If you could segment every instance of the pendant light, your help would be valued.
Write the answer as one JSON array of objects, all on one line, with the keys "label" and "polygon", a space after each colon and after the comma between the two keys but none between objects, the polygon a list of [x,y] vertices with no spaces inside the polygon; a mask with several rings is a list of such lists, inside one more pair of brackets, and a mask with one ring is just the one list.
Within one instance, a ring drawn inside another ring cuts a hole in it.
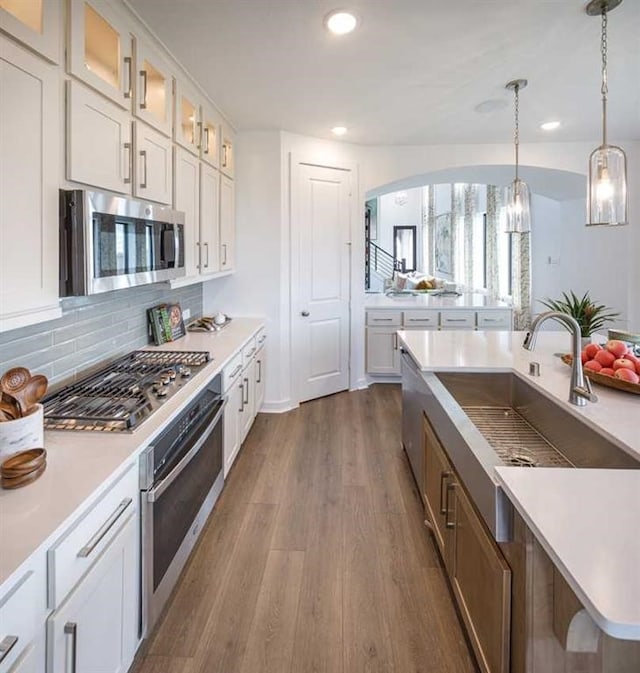
[{"label": "pendant light", "polygon": [[518,170],[519,166],[519,91],[528,85],[527,79],[517,79],[507,83],[506,88],[514,92],[514,107],[515,127],[514,134],[515,156],[515,180],[507,187],[505,196],[506,206],[506,233],[527,233],[531,231],[530,191],[527,184],[519,178]]},{"label": "pendant light", "polygon": [[588,218],[587,226],[598,225],[623,225],[628,223],[627,210],[627,165],[625,153],[621,148],[607,144],[607,96],[608,92],[607,69],[607,18],[608,12],[620,5],[623,0],[591,0],[585,9],[589,16],[602,16],[601,43],[602,69],[601,91],[602,97],[602,144],[591,153],[589,161],[588,198],[587,211]]}]

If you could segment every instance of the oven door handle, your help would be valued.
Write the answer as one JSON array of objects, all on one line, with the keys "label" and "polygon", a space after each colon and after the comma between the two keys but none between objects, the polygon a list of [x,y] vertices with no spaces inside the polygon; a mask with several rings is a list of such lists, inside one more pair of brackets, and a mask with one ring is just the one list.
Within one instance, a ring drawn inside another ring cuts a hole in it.
[{"label": "oven door handle", "polygon": [[156,502],[164,492],[177,478],[180,474],[197,454],[220,419],[226,406],[227,400],[223,400],[221,406],[213,419],[209,424],[196,444],[189,450],[169,473],[166,477],[159,482],[155,487],[146,493],[146,500],[151,503]]}]

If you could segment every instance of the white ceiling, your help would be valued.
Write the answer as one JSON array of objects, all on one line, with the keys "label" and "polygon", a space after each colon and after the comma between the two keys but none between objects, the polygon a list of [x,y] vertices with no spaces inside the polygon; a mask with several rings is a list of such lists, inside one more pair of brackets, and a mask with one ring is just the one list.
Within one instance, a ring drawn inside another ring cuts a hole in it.
[{"label": "white ceiling", "polygon": [[[521,94],[521,138],[524,142],[594,140],[600,137],[600,19],[585,15],[586,0],[332,0],[128,0],[137,11],[214,100],[239,130],[279,129],[316,137],[331,138],[330,128],[340,124],[350,128],[346,141],[370,145],[399,144],[479,143],[511,141],[513,130],[513,95],[503,87],[511,78],[527,78],[530,84]],[[611,139],[640,139],[640,0],[627,0],[609,15],[609,126]],[[323,17],[336,6],[357,12],[362,24],[353,34],[337,38],[323,28]],[[504,102],[503,108],[486,113],[475,112],[475,106],[489,99]],[[549,119],[561,119],[563,127],[552,134],[541,131],[538,124]]]}]

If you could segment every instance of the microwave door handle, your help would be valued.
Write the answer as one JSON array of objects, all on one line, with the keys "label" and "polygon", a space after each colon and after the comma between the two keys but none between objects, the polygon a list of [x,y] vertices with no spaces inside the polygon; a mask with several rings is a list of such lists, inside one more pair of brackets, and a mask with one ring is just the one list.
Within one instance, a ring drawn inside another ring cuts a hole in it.
[{"label": "microwave door handle", "polygon": [[178,477],[200,450],[211,432],[221,418],[227,401],[223,400],[221,406],[211,422],[203,432],[201,437],[198,441],[183,457],[169,473],[166,477],[159,482],[154,488],[147,492],[146,498],[148,502],[152,503],[157,501],[166,490]]},{"label": "microwave door handle", "polygon": [[175,266],[176,258],[176,234],[173,226],[163,229],[161,241],[161,262],[165,263],[167,268]]}]

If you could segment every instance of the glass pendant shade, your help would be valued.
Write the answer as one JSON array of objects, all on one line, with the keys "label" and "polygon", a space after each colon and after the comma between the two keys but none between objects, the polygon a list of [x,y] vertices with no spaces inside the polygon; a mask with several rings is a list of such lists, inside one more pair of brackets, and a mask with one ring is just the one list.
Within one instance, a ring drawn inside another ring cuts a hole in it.
[{"label": "glass pendant shade", "polygon": [[589,163],[588,200],[588,219],[587,226],[608,225],[623,225],[628,223],[627,210],[627,170],[625,153],[619,147],[608,145],[602,145],[591,153]]},{"label": "glass pendant shade", "polygon": [[531,221],[530,192],[528,186],[523,180],[516,178],[506,189],[505,195],[506,211],[506,233],[527,233],[531,231]]}]

